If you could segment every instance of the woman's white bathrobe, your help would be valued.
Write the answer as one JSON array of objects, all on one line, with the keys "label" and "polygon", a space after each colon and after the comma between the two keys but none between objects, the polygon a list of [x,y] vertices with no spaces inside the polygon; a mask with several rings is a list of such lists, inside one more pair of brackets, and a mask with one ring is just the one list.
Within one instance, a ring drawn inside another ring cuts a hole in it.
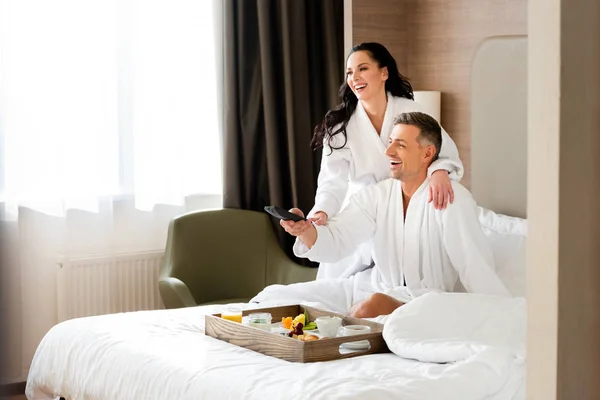
[{"label": "woman's white bathrobe", "polygon": [[[380,135],[378,135],[360,101],[346,128],[347,142],[343,148],[331,151],[326,142],[324,146],[316,196],[315,205],[308,215],[312,216],[316,211],[323,211],[331,218],[338,214],[351,195],[363,188],[381,181],[389,177],[389,161],[384,153],[387,148],[395,117],[404,112],[425,111],[420,104],[408,99],[393,96],[388,92],[388,102]],[[368,267],[370,263],[371,243],[365,243],[356,251],[341,260],[333,260],[329,263],[321,263],[316,279],[333,278],[344,278]],[[465,173],[456,145],[446,132],[442,129],[442,145],[438,159],[429,167],[429,174],[441,169],[449,171],[451,180],[459,181]],[[341,147],[344,143],[343,135],[339,134],[334,137],[334,147]]]},{"label": "woman's white bathrobe", "polygon": [[462,291],[492,295],[511,296],[495,271],[492,250],[479,222],[477,207],[469,191],[460,184],[452,181],[456,200],[444,210],[436,210],[428,201],[429,178],[425,180],[412,197],[404,217],[401,181],[388,179],[364,189],[354,196],[347,207],[324,226],[317,226],[317,241],[310,250],[299,239],[294,246],[295,255],[319,262],[335,261],[352,253],[362,243],[372,240],[374,267],[345,279],[326,279],[286,286],[276,285],[268,287],[251,301],[285,300],[308,302],[317,302],[327,308],[341,312],[347,312],[350,306],[376,292],[385,293],[405,302],[426,292],[433,291],[451,292]]}]

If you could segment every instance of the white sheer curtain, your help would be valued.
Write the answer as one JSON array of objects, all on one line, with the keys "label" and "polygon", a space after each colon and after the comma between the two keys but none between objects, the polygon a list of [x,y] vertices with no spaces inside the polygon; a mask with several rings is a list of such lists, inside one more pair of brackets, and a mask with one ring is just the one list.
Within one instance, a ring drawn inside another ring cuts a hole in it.
[{"label": "white sheer curtain", "polygon": [[220,84],[220,1],[176,0],[0,0],[0,236],[10,251],[9,262],[2,263],[3,289],[8,288],[11,320],[9,324],[11,358],[20,355],[10,363],[10,377],[23,380],[36,347],[43,336],[57,321],[56,262],[62,257],[163,249],[169,221],[175,215],[195,209],[221,206]]},{"label": "white sheer curtain", "polygon": [[98,211],[98,198],[117,195],[134,195],[137,208],[149,210],[157,204],[182,205],[186,196],[197,194],[217,194],[221,192],[221,171],[219,125],[217,105],[217,73],[213,2],[190,0],[161,1],[155,0],[4,0],[1,15],[1,92],[3,182],[2,193],[8,215],[15,217],[19,204],[54,215],[61,215],[69,208]]}]

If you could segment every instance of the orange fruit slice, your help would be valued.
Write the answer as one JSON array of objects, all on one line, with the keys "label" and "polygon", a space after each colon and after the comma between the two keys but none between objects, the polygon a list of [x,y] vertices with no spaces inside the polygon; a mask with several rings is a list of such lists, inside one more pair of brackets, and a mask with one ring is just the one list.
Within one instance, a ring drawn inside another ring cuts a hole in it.
[{"label": "orange fruit slice", "polygon": [[282,318],[282,324],[285,329],[291,329],[292,327],[292,321],[293,321],[292,317],[285,317],[287,318]]}]

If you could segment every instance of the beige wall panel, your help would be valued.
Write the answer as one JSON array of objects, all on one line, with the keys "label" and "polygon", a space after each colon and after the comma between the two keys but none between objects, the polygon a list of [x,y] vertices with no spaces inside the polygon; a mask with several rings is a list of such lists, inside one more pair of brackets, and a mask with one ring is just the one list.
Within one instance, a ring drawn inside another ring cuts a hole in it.
[{"label": "beige wall panel", "polygon": [[477,48],[482,41],[489,37],[501,35],[521,35],[527,33],[527,0],[353,0],[353,42],[378,41],[387,46],[398,61],[401,71],[410,78],[415,90],[442,90],[442,121],[445,128],[456,142],[466,169],[463,184],[470,188],[470,85],[471,63]]}]

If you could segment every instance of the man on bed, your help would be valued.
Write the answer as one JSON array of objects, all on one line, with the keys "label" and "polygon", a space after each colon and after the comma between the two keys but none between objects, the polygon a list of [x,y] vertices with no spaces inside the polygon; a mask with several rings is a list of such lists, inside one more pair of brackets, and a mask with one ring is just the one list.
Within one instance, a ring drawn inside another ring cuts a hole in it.
[{"label": "man on bed", "polygon": [[[294,254],[319,262],[335,262],[350,254],[362,243],[368,240],[374,240],[373,258],[375,266],[346,279],[321,280],[285,286],[272,284],[251,300],[257,302],[289,300],[317,302],[332,310],[362,318],[366,318],[389,314],[395,309],[415,297],[430,291],[459,291],[506,296],[510,294],[495,272],[492,251],[479,223],[475,203],[469,191],[457,182],[452,182],[455,201],[443,210],[436,210],[428,201],[428,167],[438,157],[442,138],[440,125],[427,114],[414,112],[401,114],[395,119],[389,145],[385,152],[390,161],[390,179],[365,188],[354,196],[347,207],[324,226],[315,226],[309,221],[280,221],[286,232],[298,237],[294,246]],[[299,209],[293,209],[294,214],[304,215]]]}]

